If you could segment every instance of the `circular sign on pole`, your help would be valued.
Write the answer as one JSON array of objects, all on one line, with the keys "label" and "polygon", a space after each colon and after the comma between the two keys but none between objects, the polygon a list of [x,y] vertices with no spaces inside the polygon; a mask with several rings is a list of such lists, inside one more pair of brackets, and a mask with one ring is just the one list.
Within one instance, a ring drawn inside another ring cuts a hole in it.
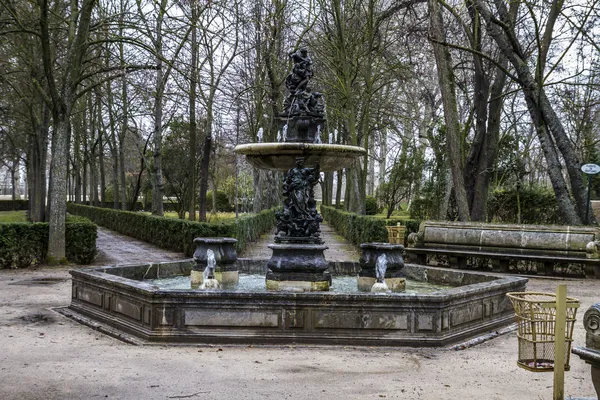
[{"label": "circular sign on pole", "polygon": [[581,166],[581,171],[586,174],[591,175],[592,175],[596,174],[600,172],[600,166],[596,164],[586,164]]}]

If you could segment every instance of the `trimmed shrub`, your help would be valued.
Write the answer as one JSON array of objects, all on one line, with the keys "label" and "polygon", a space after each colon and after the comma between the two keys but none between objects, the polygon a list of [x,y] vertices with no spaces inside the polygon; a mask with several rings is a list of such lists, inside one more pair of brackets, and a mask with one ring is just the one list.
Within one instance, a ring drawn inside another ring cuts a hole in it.
[{"label": "trimmed shrub", "polygon": [[[8,224],[0,224],[0,268],[24,268],[43,263],[47,254],[49,227],[47,223],[12,223]],[[96,248],[97,226],[87,219],[80,217],[67,216],[66,227],[66,257],[68,261],[79,264],[88,264],[92,262],[96,254]]]},{"label": "trimmed shrub", "polygon": [[329,206],[321,206],[321,213],[324,219],[341,235],[352,243],[357,246],[362,243],[375,242],[388,242],[388,237],[385,220],[379,218],[368,216],[364,216],[353,213],[342,211]]},{"label": "trimmed shrub", "polygon": [[28,200],[16,200],[14,201],[10,200],[0,200],[0,211],[6,211],[27,210],[28,208],[28,204],[29,204]]},{"label": "trimmed shrub", "polygon": [[68,215],[65,232],[66,246],[66,258],[71,262],[78,264],[90,264],[94,259],[97,253],[96,245],[97,233],[97,226],[93,222],[86,218],[80,216]]},{"label": "trimmed shrub", "polygon": [[[226,193],[221,191],[216,191],[216,212],[232,212],[235,208],[230,205],[228,197]],[[212,201],[213,191],[208,191],[206,198],[207,209],[210,210],[212,209]]]},{"label": "trimmed shrub", "polygon": [[521,211],[521,223],[526,224],[560,224],[561,220],[556,199],[554,192],[550,189],[538,187],[527,187],[519,190],[513,189],[505,190],[499,189],[492,192],[489,197],[488,204],[488,220],[493,222],[508,223],[519,223],[518,212]]},{"label": "trimmed shrub", "polygon": [[374,215],[378,214],[379,210],[376,198],[371,196],[366,196],[366,204],[365,202],[366,208],[366,215]]},{"label": "trimmed shrub", "polygon": [[184,253],[187,257],[194,253],[193,239],[197,237],[232,237],[238,239],[237,250],[242,250],[248,242],[256,239],[263,233],[275,225],[275,209],[267,210],[255,215],[242,217],[237,220],[229,221],[222,223],[212,223],[196,222],[119,210],[100,208],[68,203],[67,208],[70,213],[83,216],[91,220],[97,224],[131,237],[150,243],[162,248]]}]

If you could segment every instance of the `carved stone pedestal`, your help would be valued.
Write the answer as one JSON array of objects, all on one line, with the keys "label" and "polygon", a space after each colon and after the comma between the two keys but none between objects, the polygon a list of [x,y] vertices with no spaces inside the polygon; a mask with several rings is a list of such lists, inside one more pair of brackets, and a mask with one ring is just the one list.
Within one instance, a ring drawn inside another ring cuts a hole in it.
[{"label": "carved stone pedestal", "polygon": [[319,244],[307,244],[284,243],[280,244],[272,244],[267,246],[273,250],[273,255],[267,264],[268,270],[266,277],[266,286],[267,290],[278,291],[284,290],[295,291],[328,291],[331,285],[331,276],[328,270],[328,263],[323,253],[329,247]]},{"label": "carved stone pedestal", "polygon": [[300,115],[293,116],[288,116],[278,117],[278,125],[286,142],[297,143],[317,143],[320,133],[325,130],[325,125],[326,121],[322,116]]}]

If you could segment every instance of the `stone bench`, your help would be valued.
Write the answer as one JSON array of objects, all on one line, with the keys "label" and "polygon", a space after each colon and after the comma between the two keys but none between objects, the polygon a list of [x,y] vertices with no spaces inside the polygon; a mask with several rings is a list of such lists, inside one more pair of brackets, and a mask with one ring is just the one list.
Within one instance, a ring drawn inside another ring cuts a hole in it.
[{"label": "stone bench", "polygon": [[451,222],[426,221],[421,224],[418,232],[409,234],[408,246],[405,250],[411,262],[425,264],[427,255],[440,255],[449,256],[451,267],[465,268],[467,257],[491,259],[495,272],[508,272],[509,260],[521,260],[537,262],[543,264],[543,268],[538,272],[549,275],[553,273],[555,264],[581,263],[585,265],[586,276],[600,278],[600,228],[585,226],[553,226]]}]

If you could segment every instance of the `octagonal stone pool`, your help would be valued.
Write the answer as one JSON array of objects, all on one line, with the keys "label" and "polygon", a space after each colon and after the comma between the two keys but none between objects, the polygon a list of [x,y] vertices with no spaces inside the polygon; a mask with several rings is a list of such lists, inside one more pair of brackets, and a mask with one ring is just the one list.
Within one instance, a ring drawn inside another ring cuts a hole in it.
[{"label": "octagonal stone pool", "polygon": [[[72,298],[70,308],[62,312],[89,325],[106,327],[105,332],[132,335],[141,343],[156,343],[319,344],[385,346],[445,346],[495,330],[514,322],[513,309],[505,294],[510,291],[525,291],[526,278],[459,271],[407,264],[403,271],[409,283],[405,293],[350,293],[342,291],[320,292],[272,292],[241,289],[208,291],[162,287],[152,280],[176,281],[178,276],[189,276],[194,261],[186,261],[131,265],[122,265],[72,270]],[[238,259],[240,270],[258,273],[267,265],[265,260]],[[357,263],[332,264],[330,268],[335,273],[355,276],[360,268]],[[416,293],[410,288],[429,286],[428,293]],[[339,280],[349,282],[350,277]]]}]

